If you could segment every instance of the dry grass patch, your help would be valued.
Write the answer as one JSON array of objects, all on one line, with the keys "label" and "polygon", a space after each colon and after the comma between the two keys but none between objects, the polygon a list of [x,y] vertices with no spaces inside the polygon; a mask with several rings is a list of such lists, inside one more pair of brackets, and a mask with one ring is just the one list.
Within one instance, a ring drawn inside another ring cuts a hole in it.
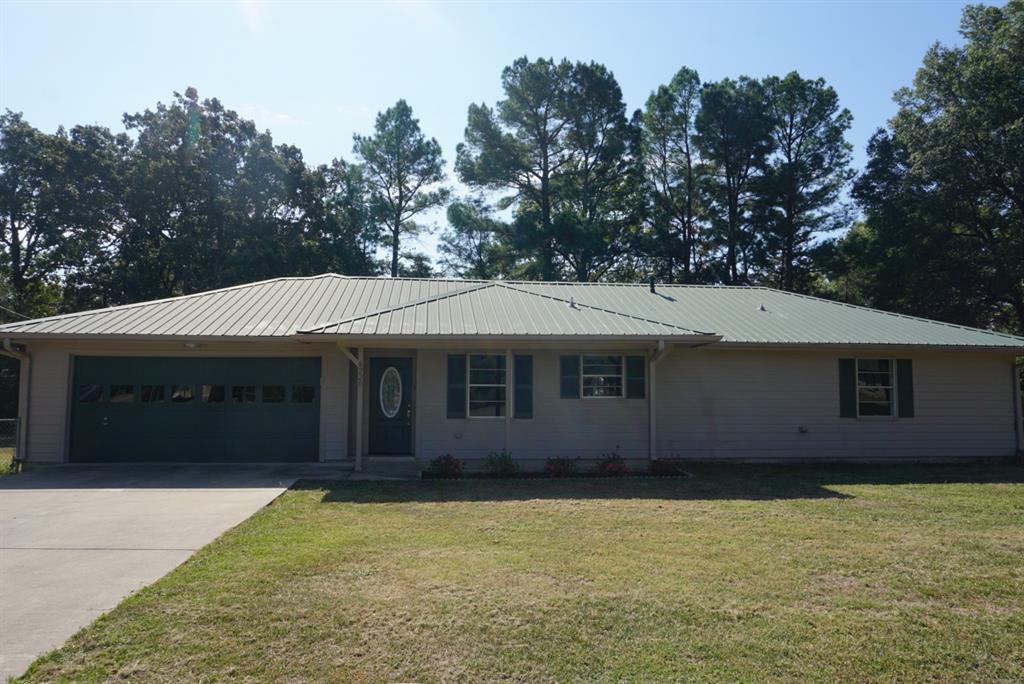
[{"label": "dry grass patch", "polygon": [[1019,681],[1024,679],[1024,471],[1021,467],[720,467],[699,469],[693,479],[558,480],[305,483],[205,549],[178,570],[130,599],[34,665],[25,681],[343,681],[349,682],[606,681]]}]

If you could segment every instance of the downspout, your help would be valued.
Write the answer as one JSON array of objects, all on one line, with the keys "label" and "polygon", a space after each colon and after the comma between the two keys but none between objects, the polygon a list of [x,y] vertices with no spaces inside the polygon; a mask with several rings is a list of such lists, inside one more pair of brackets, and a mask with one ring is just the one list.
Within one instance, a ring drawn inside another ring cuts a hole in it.
[{"label": "downspout", "polygon": [[650,358],[649,364],[648,401],[649,425],[649,460],[657,460],[657,453],[656,412],[656,399],[655,395],[656,383],[656,369],[658,362],[668,353],[668,348],[664,340],[659,340]]},{"label": "downspout", "polygon": [[19,464],[25,462],[27,456],[30,407],[31,365],[31,356],[27,350],[27,346],[21,345],[22,349],[16,348],[9,338],[3,338],[1,354],[19,360],[20,364],[19,373],[19,390],[17,431],[14,464]]}]

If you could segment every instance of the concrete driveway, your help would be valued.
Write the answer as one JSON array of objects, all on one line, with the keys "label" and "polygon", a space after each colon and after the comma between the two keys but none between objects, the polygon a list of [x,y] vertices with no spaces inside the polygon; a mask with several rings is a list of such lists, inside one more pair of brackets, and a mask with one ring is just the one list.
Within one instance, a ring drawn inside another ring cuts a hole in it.
[{"label": "concrete driveway", "polygon": [[125,596],[163,576],[199,549],[276,498],[299,477],[345,477],[346,472],[311,466],[67,466],[33,469],[18,475],[0,478],[0,681],[21,674],[36,657],[62,644],[72,634],[118,604]]}]

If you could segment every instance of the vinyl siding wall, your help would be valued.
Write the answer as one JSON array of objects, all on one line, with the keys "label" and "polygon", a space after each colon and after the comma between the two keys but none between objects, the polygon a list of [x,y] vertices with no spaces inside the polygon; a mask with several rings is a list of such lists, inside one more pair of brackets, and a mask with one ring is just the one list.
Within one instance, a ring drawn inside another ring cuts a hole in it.
[{"label": "vinyl siding wall", "polygon": [[[1016,452],[1010,354],[986,352],[916,352],[737,350],[702,348],[671,350],[656,367],[657,454],[661,457],[701,459],[910,459],[954,457],[1007,457]],[[560,399],[559,394],[559,356],[580,351],[517,349],[513,353],[533,355],[533,419],[512,419],[507,440],[504,419],[446,419],[447,350],[368,351],[366,356],[411,354],[414,358],[414,442],[416,457],[424,463],[445,452],[472,462],[504,448],[537,468],[550,456],[596,459],[614,450],[631,461],[648,459],[648,399]],[[29,452],[30,462],[65,462],[72,355],[221,356],[321,356],[320,460],[335,461],[351,459],[349,396],[350,362],[335,345],[282,342],[204,343],[200,350],[185,351],[179,343],[121,343],[34,341],[29,346],[33,358]],[[839,419],[838,357],[913,358],[916,417],[901,419]],[[609,349],[585,353],[619,353]],[[642,353],[635,348],[621,353]]]},{"label": "vinyl siding wall", "polygon": [[321,358],[319,454],[321,461],[336,461],[349,459],[347,442],[348,378],[350,363],[335,345],[314,345],[283,342],[203,343],[198,350],[185,350],[181,343],[131,343],[33,341],[28,346],[32,356],[31,401],[28,452],[28,461],[32,463],[61,463],[67,460],[67,439],[70,417],[69,395],[73,356],[159,356],[192,357],[214,356],[231,357],[317,356]]},{"label": "vinyl siding wall", "polygon": [[[1011,374],[1013,356],[998,353],[970,352],[813,351],[735,350],[701,348],[674,350],[657,365],[657,447],[660,456],[699,459],[935,459],[959,457],[1005,457],[1015,454],[1016,442]],[[839,418],[839,358],[908,358],[913,359],[915,418]]]},{"label": "vinyl siding wall", "polygon": [[[518,349],[514,354],[531,354],[533,358],[533,419],[512,419],[507,447],[518,460],[537,461],[538,466],[551,456],[596,460],[612,450],[629,459],[647,459],[648,403],[646,399],[560,399],[559,356],[580,352]],[[504,419],[484,419],[480,418],[448,419],[446,415],[446,385],[447,351],[421,350],[418,355],[418,403],[415,410],[416,453],[421,461],[427,461],[447,452],[462,460],[484,459],[489,453],[506,449]],[[625,353],[632,354],[643,353],[633,350]],[[618,353],[613,349],[602,353]],[[496,351],[480,353],[505,353]]]}]

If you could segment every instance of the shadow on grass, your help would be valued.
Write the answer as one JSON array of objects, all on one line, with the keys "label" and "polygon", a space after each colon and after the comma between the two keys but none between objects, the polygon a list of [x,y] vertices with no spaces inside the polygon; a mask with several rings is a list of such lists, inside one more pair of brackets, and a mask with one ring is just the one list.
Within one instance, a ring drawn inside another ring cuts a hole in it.
[{"label": "shadow on grass", "polygon": [[695,465],[690,469],[692,477],[638,477],[594,479],[499,479],[400,481],[351,481],[331,482],[307,480],[297,482],[293,489],[323,492],[322,503],[468,502],[566,499],[764,500],[823,499],[851,499],[831,486],[854,484],[890,485],[955,483],[1024,483],[1024,467],[1017,465],[831,465]]}]

